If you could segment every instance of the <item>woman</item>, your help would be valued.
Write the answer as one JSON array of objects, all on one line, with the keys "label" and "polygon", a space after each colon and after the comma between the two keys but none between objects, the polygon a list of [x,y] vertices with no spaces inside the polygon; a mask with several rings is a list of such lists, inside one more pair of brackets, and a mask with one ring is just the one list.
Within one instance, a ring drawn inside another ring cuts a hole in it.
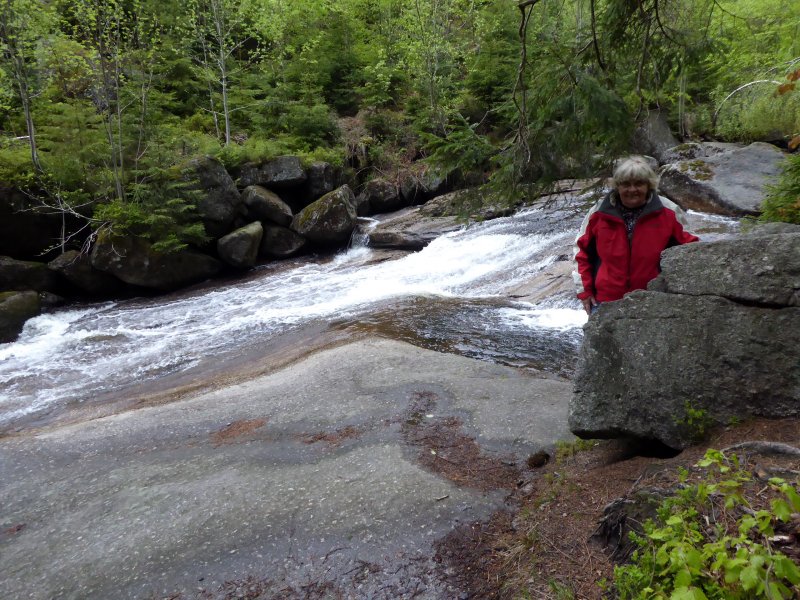
[{"label": "woman", "polygon": [[614,172],[612,191],[593,206],[583,221],[576,241],[575,256],[577,270],[573,272],[578,297],[589,315],[601,303],[620,299],[630,291],[644,288],[660,271],[660,255],[665,248],[696,241],[700,238],[686,231],[687,223],[683,211],[674,203],[657,195],[658,177],[645,159],[639,156],[632,156],[620,162]]}]

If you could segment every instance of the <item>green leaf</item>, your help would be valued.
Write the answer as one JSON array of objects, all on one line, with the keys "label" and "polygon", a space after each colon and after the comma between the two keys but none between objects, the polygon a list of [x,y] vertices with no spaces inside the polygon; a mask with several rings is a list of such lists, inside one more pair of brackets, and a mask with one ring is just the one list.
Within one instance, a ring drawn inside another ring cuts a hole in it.
[{"label": "green leaf", "polygon": [[676,588],[670,596],[670,600],[708,600],[706,595],[700,588],[694,587],[683,586],[679,588]]},{"label": "green leaf", "polygon": [[800,495],[793,486],[786,485],[783,490],[792,507],[793,511],[800,512]]},{"label": "green leaf", "polygon": [[758,567],[751,564],[744,568],[739,575],[739,580],[742,584],[743,590],[748,591],[756,589],[760,581]]},{"label": "green leaf", "polygon": [[749,515],[745,515],[739,522],[739,531],[744,534],[748,532],[757,526],[757,521],[753,516]]},{"label": "green leaf", "polygon": [[676,588],[686,587],[690,586],[692,581],[692,575],[688,569],[683,569],[678,572],[674,578],[674,585]]},{"label": "green leaf", "polygon": [[791,510],[788,504],[785,500],[781,499],[774,499],[771,504],[772,511],[778,519],[784,522],[788,521],[791,516]]},{"label": "green leaf", "polygon": [[790,559],[786,555],[779,554],[774,557],[773,565],[774,571],[777,576],[788,581],[793,585],[797,585],[800,584],[800,568]]},{"label": "green leaf", "polygon": [[732,584],[739,581],[742,569],[738,566],[725,570],[724,578],[725,584]]},{"label": "green leaf", "polygon": [[691,548],[686,551],[685,560],[686,564],[692,572],[698,573],[701,569],[703,564],[703,559],[701,554],[699,550],[695,548]]}]

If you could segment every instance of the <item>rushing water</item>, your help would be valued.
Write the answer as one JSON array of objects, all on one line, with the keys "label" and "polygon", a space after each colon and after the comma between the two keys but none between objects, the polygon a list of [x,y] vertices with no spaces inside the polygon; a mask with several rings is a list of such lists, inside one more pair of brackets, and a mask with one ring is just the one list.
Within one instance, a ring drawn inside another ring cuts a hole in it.
[{"label": "rushing water", "polygon": [[[252,349],[262,349],[281,336],[314,325],[347,331],[376,333],[435,349],[523,367],[543,368],[562,375],[570,374],[586,317],[570,294],[562,293],[530,303],[508,300],[508,292],[564,258],[581,216],[574,211],[530,209],[512,217],[482,223],[441,237],[419,252],[376,263],[374,250],[358,246],[325,261],[298,260],[265,266],[246,279],[204,291],[185,292],[156,299],[101,303],[57,310],[28,321],[18,342],[0,345],[0,430],[24,419],[60,411],[64,406],[99,401],[112,395],[140,393],[148,384],[212,366],[218,371]],[[698,216],[711,230],[730,228],[730,220]]]}]

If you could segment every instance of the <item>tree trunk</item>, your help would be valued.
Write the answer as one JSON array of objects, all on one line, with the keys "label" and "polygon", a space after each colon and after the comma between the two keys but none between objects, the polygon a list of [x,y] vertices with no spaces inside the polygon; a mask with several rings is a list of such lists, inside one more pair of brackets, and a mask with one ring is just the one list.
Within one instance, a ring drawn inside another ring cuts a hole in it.
[{"label": "tree trunk", "polygon": [[39,158],[37,148],[35,128],[30,106],[30,96],[24,70],[20,57],[16,57],[15,63],[14,74],[18,88],[25,118],[32,163],[36,173],[42,173],[43,171]]}]

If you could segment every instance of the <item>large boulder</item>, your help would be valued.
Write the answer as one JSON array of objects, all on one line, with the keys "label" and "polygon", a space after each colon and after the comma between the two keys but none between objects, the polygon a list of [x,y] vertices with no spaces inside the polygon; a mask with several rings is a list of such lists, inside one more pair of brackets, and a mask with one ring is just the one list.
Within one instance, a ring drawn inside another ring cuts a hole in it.
[{"label": "large boulder", "polygon": [[785,160],[785,154],[773,145],[757,142],[742,148],[738,148],[667,165],[662,171],[659,187],[660,192],[684,208],[719,214],[737,216],[758,214],[767,184],[775,183]]},{"label": "large boulder", "polygon": [[294,217],[291,227],[294,231],[310,241],[323,244],[341,243],[348,241],[356,223],[357,217],[354,194],[349,186],[344,185],[309,205]]},{"label": "large boulder", "polygon": [[426,192],[422,181],[418,175],[411,171],[402,171],[398,178],[398,185],[399,193],[405,205],[414,205],[422,203],[426,200]]},{"label": "large boulder", "polygon": [[361,195],[364,199],[363,201],[368,207],[368,214],[393,212],[403,207],[405,204],[399,192],[398,188],[394,183],[381,179],[373,179],[367,183]]},{"label": "large boulder", "polygon": [[692,444],[711,427],[754,416],[773,417],[800,416],[800,344],[796,344],[800,323],[800,232],[774,233],[763,230],[736,238],[677,247],[664,252],[661,274],[646,291],[633,292],[618,302],[605,303],[588,322],[575,380],[575,393],[570,406],[570,430],[582,437],[631,437],[657,440],[678,450]]},{"label": "large boulder", "polygon": [[651,110],[635,131],[632,144],[634,152],[655,157],[663,164],[667,151],[678,144],[678,141],[673,134],[664,114],[659,110]]},{"label": "large boulder", "polygon": [[47,264],[41,262],[16,260],[6,256],[0,256],[0,291],[18,290],[53,291],[57,289],[57,275],[49,270]]},{"label": "large boulder", "polygon": [[707,244],[690,244],[676,252],[666,252],[661,260],[662,271],[661,276],[651,283],[649,289],[675,294],[694,296],[718,296],[744,305],[774,308],[800,307],[800,226],[790,225],[784,229],[759,228],[749,234],[726,239]]},{"label": "large boulder", "polygon": [[252,185],[260,185],[275,190],[294,188],[299,187],[307,181],[307,175],[299,158],[295,156],[283,156],[264,163],[250,163],[243,166],[239,179],[239,185],[245,187]]},{"label": "large boulder", "polygon": [[256,221],[219,239],[217,243],[217,249],[220,259],[227,264],[237,268],[249,268],[255,265],[263,234],[263,228],[260,222]]},{"label": "large boulder", "polygon": [[259,185],[254,185],[246,187],[242,194],[243,200],[247,209],[248,217],[253,220],[268,221],[275,224],[285,226],[290,225],[293,217],[292,209],[275,193]]},{"label": "large boulder", "polygon": [[669,164],[709,157],[739,149],[744,147],[740,144],[721,142],[686,142],[666,150],[662,155],[662,160],[664,164]]},{"label": "large boulder", "polygon": [[278,226],[272,226],[265,226],[259,253],[263,256],[271,258],[285,258],[293,255],[300,251],[306,244],[306,239],[290,229]]},{"label": "large boulder", "polygon": [[367,246],[375,248],[380,248],[410,250],[417,250],[426,246],[432,241],[443,234],[461,229],[465,225],[457,216],[430,215],[423,213],[424,205],[405,209],[393,214],[380,222],[368,232]]},{"label": "large boulder", "polygon": [[123,281],[105,272],[95,269],[91,264],[90,255],[76,250],[69,250],[47,264],[48,268],[59,275],[80,291],[91,296],[102,297],[109,297],[120,293],[124,287]]},{"label": "large boulder", "polygon": [[168,253],[154,251],[150,243],[140,238],[116,236],[101,232],[91,252],[91,264],[94,268],[111,274],[128,284],[165,291],[174,290],[209,278],[218,274],[222,265],[218,260],[204,254],[190,251],[183,251]]},{"label": "large boulder", "polygon": [[336,189],[339,182],[339,174],[335,168],[330,164],[326,162],[315,162],[310,165],[306,171],[307,179],[302,187],[299,195],[304,206],[318,199],[324,195]]},{"label": "large boulder", "polygon": [[368,247],[413,250],[421,249],[434,239],[446,233],[458,230],[465,226],[465,214],[473,213],[471,218],[490,219],[507,214],[511,210],[508,206],[501,209],[492,207],[492,198],[479,188],[471,188],[440,195],[421,206],[408,208],[382,218],[380,222],[368,232]]},{"label": "large boulder", "polygon": [[386,229],[372,230],[367,235],[367,246],[374,248],[379,248],[405,250],[421,250],[432,241],[433,237],[426,237],[422,235],[408,231],[401,231]]},{"label": "large boulder", "polygon": [[217,160],[208,156],[192,159],[183,174],[188,189],[198,194],[196,202],[197,209],[205,226],[206,233],[213,238],[218,238],[229,232],[236,217],[243,212],[242,199],[235,183],[222,164]]},{"label": "large boulder", "polygon": [[40,314],[41,308],[38,294],[34,291],[13,291],[11,292],[0,292],[0,343],[8,343],[16,340],[27,320]]}]

